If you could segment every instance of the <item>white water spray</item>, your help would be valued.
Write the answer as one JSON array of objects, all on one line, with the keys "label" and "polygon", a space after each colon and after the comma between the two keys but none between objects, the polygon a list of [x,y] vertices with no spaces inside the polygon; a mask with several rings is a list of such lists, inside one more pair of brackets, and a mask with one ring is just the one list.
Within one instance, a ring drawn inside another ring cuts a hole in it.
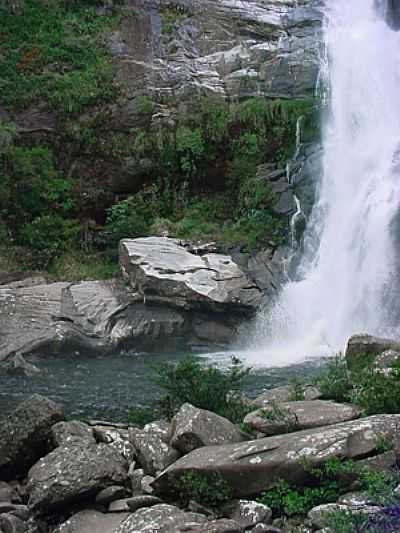
[{"label": "white water spray", "polygon": [[400,37],[383,19],[375,0],[327,0],[325,37],[326,51],[325,80],[328,85],[329,113],[324,136],[324,170],[318,193],[318,199],[312,213],[305,238],[305,251],[297,275],[298,281],[289,283],[284,287],[278,303],[260,321],[264,339],[258,339],[256,352],[252,362],[264,365],[283,365],[308,357],[329,354],[342,349],[350,335],[361,332],[388,334],[388,300],[393,281],[400,273],[396,271],[396,257],[393,239],[393,222],[400,209]]}]

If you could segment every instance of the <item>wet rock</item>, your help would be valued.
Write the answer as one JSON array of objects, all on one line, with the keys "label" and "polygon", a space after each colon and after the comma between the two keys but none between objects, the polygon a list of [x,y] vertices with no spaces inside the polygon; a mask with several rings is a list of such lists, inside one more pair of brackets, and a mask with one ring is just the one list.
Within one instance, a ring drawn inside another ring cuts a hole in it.
[{"label": "wet rock", "polygon": [[151,237],[136,239],[125,239],[120,242],[120,262],[123,272],[133,288],[140,293],[147,302],[162,303],[181,308],[214,311],[230,311],[238,313],[254,313],[258,308],[261,302],[261,291],[251,282],[230,257],[218,254],[207,254],[200,256],[189,252],[175,239]]},{"label": "wet rock", "polygon": [[179,458],[179,452],[168,445],[156,434],[137,429],[132,429],[130,432],[130,440],[137,453],[138,461],[146,474],[153,475],[163,470]]},{"label": "wet rock", "polygon": [[[295,397],[296,392],[292,386],[288,385],[286,386],[278,387],[270,389],[265,391],[252,401],[252,405],[259,407],[263,407],[273,402],[283,402],[298,401]],[[321,394],[319,390],[315,387],[311,386],[305,386],[304,389],[304,396],[299,398],[298,400],[303,401],[303,400],[307,401],[316,400],[320,398]]]},{"label": "wet rock", "polygon": [[311,401],[304,401],[288,402],[268,404],[263,408],[246,415],[244,422],[253,429],[262,432],[267,436],[305,429],[331,425],[357,418],[361,415],[361,410],[354,406],[349,404],[340,404],[328,401],[316,400]]},{"label": "wet rock", "polygon": [[172,434],[171,445],[184,454],[202,446],[239,442],[243,440],[242,434],[234,424],[228,420],[216,414],[206,410],[199,409],[187,403],[182,405],[172,422]]},{"label": "wet rock", "polygon": [[358,369],[374,362],[378,356],[384,352],[390,350],[396,352],[400,352],[400,342],[395,340],[377,337],[370,335],[362,334],[364,335],[355,335],[350,338],[347,345],[346,354],[346,358],[349,368]]},{"label": "wet rock", "polygon": [[55,446],[59,446],[66,445],[78,439],[85,441],[88,444],[95,444],[95,439],[93,434],[93,430],[88,425],[83,423],[79,421],[70,421],[68,422],[60,422],[54,425],[51,430],[52,434],[53,441]]},{"label": "wet rock", "polygon": [[8,356],[6,360],[0,364],[0,371],[5,372],[11,375],[20,375],[28,377],[33,377],[39,375],[42,371],[34,365],[27,362],[23,356],[19,353],[13,353]]},{"label": "wet rock", "polygon": [[165,504],[159,504],[150,508],[140,509],[129,517],[116,529],[114,533],[132,533],[133,531],[148,532],[157,531],[157,533],[177,533],[181,531],[190,531],[190,528],[206,523],[206,517],[200,514],[186,512],[174,506]]},{"label": "wet rock", "polygon": [[119,486],[109,486],[98,493],[96,497],[96,504],[103,505],[107,505],[116,500],[123,498],[126,494],[126,488]]},{"label": "wet rock", "polygon": [[41,459],[29,470],[28,477],[27,491],[29,497],[28,504],[31,509],[43,513],[47,513],[66,506],[81,499],[93,496],[108,486],[119,484],[124,485],[127,480],[127,465],[125,459],[115,450],[106,444],[88,445],[84,442],[77,442],[66,446],[59,447],[45,457]]},{"label": "wet rock", "polygon": [[362,419],[316,429],[305,430],[290,434],[271,437],[235,444],[201,447],[184,456],[159,475],[153,485],[158,494],[168,493],[182,475],[194,471],[199,475],[207,476],[216,473],[230,485],[234,497],[246,497],[272,488],[278,479],[284,479],[291,483],[304,483],[307,475],[304,469],[304,459],[311,465],[318,465],[329,458],[337,457],[355,460],[379,453],[379,439],[394,437],[400,422],[400,415],[378,415]]},{"label": "wet rock", "polygon": [[93,510],[84,510],[74,515],[54,530],[53,533],[114,533],[121,523],[128,518],[129,514],[119,513],[106,514]]},{"label": "wet rock", "polygon": [[161,499],[157,497],[149,495],[141,495],[139,496],[134,496],[128,499],[127,502],[128,507],[131,512],[134,512],[141,508],[150,507],[162,503]]},{"label": "wet rock", "polygon": [[266,505],[254,501],[244,500],[237,500],[232,506],[229,513],[229,517],[242,527],[242,529],[248,529],[262,522],[265,523],[269,523],[272,517],[272,510]]},{"label": "wet rock", "polygon": [[51,427],[64,418],[62,410],[57,404],[40,395],[34,395],[20,404],[15,410],[4,419],[0,425],[0,477],[4,480],[12,479],[24,473],[42,456],[49,450],[48,444],[51,434]]}]

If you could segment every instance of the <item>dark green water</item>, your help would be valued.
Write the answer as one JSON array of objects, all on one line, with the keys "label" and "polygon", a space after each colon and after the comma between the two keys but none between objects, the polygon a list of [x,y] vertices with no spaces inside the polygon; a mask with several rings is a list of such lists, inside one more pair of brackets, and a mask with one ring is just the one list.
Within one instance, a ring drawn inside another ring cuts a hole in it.
[{"label": "dark green water", "polygon": [[[120,354],[109,356],[94,356],[75,355],[39,358],[31,361],[45,371],[40,376],[31,378],[19,376],[0,375],[0,409],[2,413],[10,410],[18,403],[34,393],[40,393],[62,404],[68,416],[98,418],[119,421],[125,421],[130,407],[141,405],[148,405],[162,393],[151,381],[151,366],[166,360],[173,361],[180,361],[186,354]],[[265,388],[286,384],[293,376],[310,378],[319,372],[322,361],[315,361],[282,368],[256,369],[252,372],[246,385],[247,392],[250,396],[254,396]],[[201,356],[202,361],[225,365],[229,360],[229,354],[216,353]]]}]

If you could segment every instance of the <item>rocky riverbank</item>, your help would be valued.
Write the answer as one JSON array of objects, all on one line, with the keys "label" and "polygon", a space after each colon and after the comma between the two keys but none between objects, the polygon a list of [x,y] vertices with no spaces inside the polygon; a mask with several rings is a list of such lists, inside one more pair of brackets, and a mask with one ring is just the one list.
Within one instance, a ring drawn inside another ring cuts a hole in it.
[{"label": "rocky riverbank", "polygon": [[[335,402],[323,399],[326,394],[322,379],[320,391],[316,386],[290,386],[267,390],[255,400],[235,396],[245,414],[243,424],[236,409],[235,423],[224,416],[186,402],[180,405],[171,419],[158,419],[142,427],[99,421],[65,420],[61,406],[37,394],[21,404],[3,420],[0,429],[0,533],[115,533],[154,532],[229,533],[329,532],[350,532],[354,520],[363,520],[363,531],[398,531],[399,524],[395,510],[399,508],[400,477],[396,469],[400,458],[399,433],[400,415],[395,412],[368,416],[365,409],[352,403]],[[400,344],[394,341],[358,335],[350,340],[347,355],[349,366],[361,363],[383,380],[396,373]],[[346,519],[349,527],[334,525]],[[201,385],[194,382],[193,399],[197,398],[194,390]],[[387,529],[372,528],[383,523]],[[178,387],[185,388],[183,377]],[[214,388],[207,391],[212,397]]]}]

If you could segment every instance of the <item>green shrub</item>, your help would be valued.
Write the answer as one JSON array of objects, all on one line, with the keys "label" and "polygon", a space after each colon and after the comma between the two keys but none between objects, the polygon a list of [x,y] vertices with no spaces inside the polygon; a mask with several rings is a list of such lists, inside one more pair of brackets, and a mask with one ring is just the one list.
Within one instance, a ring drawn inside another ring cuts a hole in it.
[{"label": "green shrub", "polygon": [[157,419],[157,411],[151,407],[137,406],[129,409],[127,420],[128,424],[141,427],[145,426],[145,425],[154,421]]},{"label": "green shrub", "polygon": [[391,373],[387,375],[379,373],[371,369],[366,368],[353,374],[353,381],[354,387],[350,396],[350,400],[361,407],[366,415],[381,414],[393,414],[400,413],[400,371],[394,368]]},{"label": "green shrub", "polygon": [[211,365],[205,366],[199,361],[193,357],[189,357],[176,364],[166,362],[155,368],[156,375],[152,380],[168,393],[160,401],[161,410],[168,418],[172,417],[182,404],[187,402],[199,408],[211,411],[236,422],[241,422],[248,410],[237,393],[241,391],[251,369],[244,368],[239,360],[233,358],[231,366],[225,371]]},{"label": "green shrub", "polygon": [[179,477],[174,484],[174,489],[178,494],[180,499],[187,504],[191,500],[203,505],[215,507],[219,506],[232,498],[232,491],[230,486],[218,473],[202,474],[194,472],[188,472]]},{"label": "green shrub", "polygon": [[85,252],[78,250],[67,250],[64,254],[54,260],[49,268],[49,273],[54,280],[61,281],[65,281],[76,282],[86,280],[101,280],[119,277],[120,273],[118,262],[113,256],[106,252]]},{"label": "green shrub", "polygon": [[337,354],[335,358],[328,362],[325,369],[315,381],[318,388],[321,391],[323,398],[335,400],[339,402],[348,401],[353,385],[352,376],[347,365],[346,358],[341,354]]},{"label": "green shrub", "polygon": [[281,431],[285,433],[293,432],[298,430],[299,423],[297,415],[287,408],[282,407],[280,404],[274,401],[271,401],[267,408],[261,409],[259,412],[261,417],[270,422],[284,425],[285,429]]}]

